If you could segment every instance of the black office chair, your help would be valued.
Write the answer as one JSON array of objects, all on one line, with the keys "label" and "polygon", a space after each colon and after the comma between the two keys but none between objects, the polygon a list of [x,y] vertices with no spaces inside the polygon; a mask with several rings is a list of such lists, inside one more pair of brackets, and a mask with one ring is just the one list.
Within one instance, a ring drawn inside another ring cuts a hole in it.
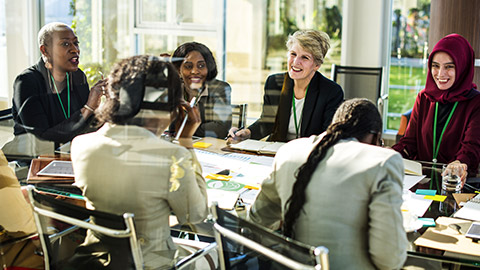
[{"label": "black office chair", "polygon": [[232,104],[232,126],[239,128],[241,127],[245,127],[246,125],[246,121],[247,105],[249,104],[243,103],[241,104]]},{"label": "black office chair", "polygon": [[[31,204],[33,208],[35,221],[43,250],[46,269],[81,269],[73,264],[77,261],[76,260],[68,261],[63,259],[65,256],[56,244],[58,240],[75,231],[80,228],[86,229],[90,229],[102,242],[106,243],[105,247],[115,247],[108,250],[108,257],[112,261],[108,269],[143,269],[143,262],[142,253],[137,240],[133,218],[134,214],[126,213],[121,216],[99,211],[91,210],[75,205],[71,204],[47,195],[39,193],[32,185],[27,187]],[[200,259],[208,255],[210,251],[216,248],[217,244],[214,242],[177,261],[170,269],[185,269],[195,263]],[[78,260],[92,260],[94,265],[97,259],[83,253],[77,249],[75,255]],[[52,225],[57,226],[60,224],[52,222],[52,220],[60,221],[72,225],[61,231],[56,230],[52,230]],[[88,267],[102,268],[104,267],[88,265]],[[88,222],[91,218],[95,223]]]},{"label": "black office chair", "polygon": [[365,67],[343,66],[332,64],[331,76],[332,80],[339,84],[344,91],[344,99],[359,98],[366,98],[372,101],[380,110],[384,103],[384,102],[388,97],[388,95],[381,95],[382,81],[382,77],[383,67]]},{"label": "black office chair", "polygon": [[329,269],[328,249],[322,246],[318,247],[310,246],[285,237],[265,228],[239,218],[213,205],[212,210],[216,221],[214,225],[218,247],[219,257],[220,269],[260,269],[264,270],[273,269]]},{"label": "black office chair", "polygon": [[[59,249],[53,244],[56,240],[65,236],[78,228],[89,229],[111,247],[114,245],[115,249],[109,249],[109,256],[112,262],[113,269],[143,269],[143,263],[142,254],[139,246],[137,240],[133,218],[133,214],[126,213],[121,216],[103,212],[91,210],[59,200],[47,195],[42,194],[35,190],[33,186],[28,186],[27,188],[31,205],[33,209],[35,221],[43,251],[46,269],[61,269],[69,263],[61,259]],[[52,223],[56,228],[59,223],[53,223],[52,220],[72,225],[75,225],[58,233],[51,228]],[[89,219],[95,220],[94,224],[89,222]]]}]

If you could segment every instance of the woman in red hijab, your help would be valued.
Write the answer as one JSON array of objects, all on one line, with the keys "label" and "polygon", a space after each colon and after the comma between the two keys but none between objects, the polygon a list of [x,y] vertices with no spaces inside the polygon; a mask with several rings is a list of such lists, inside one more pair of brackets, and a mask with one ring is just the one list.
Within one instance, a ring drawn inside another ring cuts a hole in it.
[{"label": "woman in red hijab", "polygon": [[408,159],[442,163],[448,163],[450,168],[457,168],[464,184],[467,175],[475,176],[479,167],[480,153],[480,93],[473,82],[475,57],[473,49],[465,38],[457,34],[450,34],[441,39],[435,46],[429,56],[427,81],[425,88],[418,94],[405,135],[393,148]]}]

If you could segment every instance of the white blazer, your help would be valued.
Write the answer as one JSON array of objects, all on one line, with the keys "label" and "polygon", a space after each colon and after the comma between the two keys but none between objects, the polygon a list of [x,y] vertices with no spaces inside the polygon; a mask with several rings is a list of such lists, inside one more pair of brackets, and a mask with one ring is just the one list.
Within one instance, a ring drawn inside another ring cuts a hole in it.
[{"label": "white blazer", "polygon": [[[402,157],[395,151],[358,142],[355,138],[340,141],[330,149],[313,174],[306,191],[306,202],[294,226],[295,238],[300,241],[315,246],[325,246],[329,249],[330,269],[392,269],[401,268],[406,258],[407,239],[402,223],[401,207],[402,201],[402,186],[404,171]],[[286,202],[291,195],[297,169],[306,161],[312,149],[320,141],[319,137],[313,136],[292,141],[281,148],[275,157],[273,174],[262,184],[261,191],[251,209],[249,219],[274,229],[284,217]]]},{"label": "white blazer", "polygon": [[[96,132],[79,136],[72,141],[71,156],[75,173],[75,184],[83,190],[83,194],[87,197],[87,207],[116,214],[128,212],[134,213],[135,224],[140,245],[143,253],[146,266],[155,267],[167,261],[159,259],[157,255],[171,254],[176,248],[170,236],[169,215],[174,212],[180,223],[197,223],[202,222],[208,213],[206,187],[205,181],[201,174],[201,168],[194,153],[181,146],[162,140],[146,129],[135,126],[107,124]],[[172,188],[174,182],[179,184],[178,189]],[[89,234],[87,241],[93,236]]]}]

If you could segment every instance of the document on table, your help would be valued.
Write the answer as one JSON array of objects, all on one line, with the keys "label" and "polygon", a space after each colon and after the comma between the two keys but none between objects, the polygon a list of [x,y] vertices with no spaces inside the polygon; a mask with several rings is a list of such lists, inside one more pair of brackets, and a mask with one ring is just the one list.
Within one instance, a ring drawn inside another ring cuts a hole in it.
[{"label": "document on table", "polygon": [[239,150],[250,151],[255,152],[261,154],[276,154],[280,147],[284,145],[286,143],[282,142],[273,142],[261,141],[249,139],[248,139],[239,143],[230,145],[230,148]]},{"label": "document on table", "polygon": [[406,175],[408,174],[404,175],[403,188],[404,190],[408,190],[414,186],[426,177],[425,175]]},{"label": "document on table", "polygon": [[230,210],[234,208],[239,197],[239,194],[235,192],[225,191],[217,189],[207,189],[208,203],[209,208],[211,206],[213,202],[217,202],[219,207],[223,209]]},{"label": "document on table", "polygon": [[407,210],[414,214],[418,217],[422,217],[428,209],[430,206],[432,202],[432,200],[428,199],[424,199],[425,195],[421,195],[415,194],[409,191],[407,192],[409,193],[405,193],[403,197],[404,201],[401,207],[402,210]]},{"label": "document on table", "polygon": [[234,153],[222,155],[223,154],[214,153],[203,150],[195,149],[195,152],[202,167],[204,177],[210,174],[215,174],[220,171],[227,169],[229,169],[233,181],[246,185],[257,186],[261,184],[269,175],[272,171],[273,157],[258,156]]}]

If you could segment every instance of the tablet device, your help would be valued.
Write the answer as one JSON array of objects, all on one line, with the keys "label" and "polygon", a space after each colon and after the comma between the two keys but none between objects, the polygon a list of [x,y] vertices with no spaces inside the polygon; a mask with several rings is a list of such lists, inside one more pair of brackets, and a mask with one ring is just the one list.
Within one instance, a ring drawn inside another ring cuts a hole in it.
[{"label": "tablet device", "polygon": [[70,161],[55,160],[51,162],[37,173],[37,176],[47,176],[64,177],[68,177],[73,178],[74,176],[72,162]]},{"label": "tablet device", "polygon": [[474,242],[478,242],[480,239],[480,223],[478,222],[473,222],[468,230],[465,235],[466,237],[471,238]]}]

